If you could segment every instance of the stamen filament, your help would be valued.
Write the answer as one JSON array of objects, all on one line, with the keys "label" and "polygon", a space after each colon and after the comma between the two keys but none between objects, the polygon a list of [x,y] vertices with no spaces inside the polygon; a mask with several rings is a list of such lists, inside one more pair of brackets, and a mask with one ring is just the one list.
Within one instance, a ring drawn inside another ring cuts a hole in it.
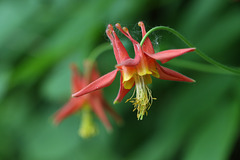
[{"label": "stamen filament", "polygon": [[82,112],[82,119],[78,134],[83,138],[89,138],[95,136],[97,133],[97,129],[93,121],[92,113],[90,108],[87,104],[86,106],[84,106],[81,112]]},{"label": "stamen filament", "polygon": [[[137,116],[138,120],[142,120],[144,115],[146,114],[147,116],[147,110],[149,110],[152,104],[153,100],[155,100],[157,99],[152,97],[152,93],[151,91],[146,84],[144,78],[144,76],[140,76],[136,74],[134,75],[135,85],[135,89],[132,96],[125,102],[130,102],[132,103],[134,107],[133,111],[137,110]],[[136,98],[133,98],[133,97],[136,92]]]}]

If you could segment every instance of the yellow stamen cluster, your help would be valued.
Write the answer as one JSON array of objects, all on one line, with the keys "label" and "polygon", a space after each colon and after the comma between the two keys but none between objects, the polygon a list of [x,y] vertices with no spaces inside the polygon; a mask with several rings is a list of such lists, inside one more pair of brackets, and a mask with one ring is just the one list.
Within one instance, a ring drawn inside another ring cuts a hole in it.
[{"label": "yellow stamen cluster", "polygon": [[[147,110],[149,110],[152,104],[153,100],[155,100],[157,99],[152,97],[152,93],[151,91],[146,84],[144,78],[144,76],[140,76],[136,74],[135,76],[134,74],[135,88],[134,92],[132,96],[132,97],[127,100],[126,102],[131,102],[134,106],[134,107],[133,111],[137,110],[137,116],[138,120],[142,120],[144,115],[145,115],[145,112],[147,116]],[[136,98],[133,98],[133,97],[136,92]]]},{"label": "yellow stamen cluster", "polygon": [[95,136],[97,133],[97,129],[93,121],[92,112],[89,106],[87,105],[85,106],[84,106],[81,112],[82,112],[82,119],[78,134],[83,138],[89,138]]}]

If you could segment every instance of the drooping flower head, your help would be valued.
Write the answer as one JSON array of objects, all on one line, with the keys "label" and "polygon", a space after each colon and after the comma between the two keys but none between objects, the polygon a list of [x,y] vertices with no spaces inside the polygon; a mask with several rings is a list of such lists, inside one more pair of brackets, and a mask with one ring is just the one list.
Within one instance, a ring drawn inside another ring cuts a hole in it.
[{"label": "drooping flower head", "polygon": [[[135,86],[134,94],[136,94],[135,98],[132,97],[127,100],[134,104],[134,110],[137,110],[137,118],[142,120],[144,115],[145,115],[152,104],[152,102],[157,98],[153,98],[151,90],[149,89],[147,85],[152,83],[151,75],[157,78],[165,80],[181,81],[190,82],[194,82],[194,80],[183,75],[177,72],[167,68],[159,65],[156,61],[160,59],[161,63],[165,63],[172,59],[185,53],[190,52],[195,50],[195,48],[177,49],[168,50],[156,53],[149,38],[146,38],[142,46],[135,40],[131,36],[128,29],[125,27],[122,28],[120,24],[118,23],[114,26],[122,33],[132,42],[134,48],[135,54],[135,59],[130,58],[125,48],[114,31],[113,26],[109,24],[107,30],[106,28],[106,33],[110,40],[113,46],[114,54],[117,62],[116,69],[93,82],[86,87],[72,95],[76,97],[81,96],[104,87],[108,86],[112,83],[115,78],[118,71],[120,71],[121,75],[120,82],[120,88],[117,96],[113,103],[118,103],[122,101],[123,97]],[[141,27],[142,33],[142,37],[144,37],[146,33],[145,27],[142,21],[137,24]]]},{"label": "drooping flower head", "polygon": [[[105,100],[103,97],[101,90],[98,90],[98,91],[90,93],[90,94],[82,96],[83,97],[73,98],[71,97],[67,103],[58,111],[56,113],[54,117],[54,124],[58,124],[63,120],[69,116],[75,113],[80,111],[81,114],[82,112],[82,122],[79,131],[79,135],[84,138],[88,138],[94,136],[97,132],[97,131],[93,118],[92,114],[95,113],[102,122],[108,131],[112,131],[112,127],[107,117],[106,116],[104,111],[107,110],[113,117],[116,121],[120,123],[122,119],[118,115],[109,105]],[[85,63],[85,73],[83,77],[78,70],[76,65],[74,63],[71,67],[72,71],[72,93],[74,93],[80,90],[85,87],[89,83],[99,78],[100,77],[98,72],[95,67],[91,62],[87,61]]]}]

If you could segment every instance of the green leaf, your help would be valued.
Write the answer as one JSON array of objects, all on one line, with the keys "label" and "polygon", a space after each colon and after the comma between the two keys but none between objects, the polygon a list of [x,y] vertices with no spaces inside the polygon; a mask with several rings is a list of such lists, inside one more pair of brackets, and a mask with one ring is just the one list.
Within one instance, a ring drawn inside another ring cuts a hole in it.
[{"label": "green leaf", "polygon": [[[187,88],[185,83],[181,88],[177,87],[177,88],[171,90],[168,95],[163,96],[167,99],[164,99],[162,95],[160,102],[159,100],[157,105],[156,103],[152,106],[150,112],[156,113],[156,119],[155,119],[158,123],[155,122],[155,126],[158,130],[154,132],[152,136],[148,137],[148,141],[143,144],[138,148],[130,155],[129,159],[137,159],[141,160],[148,159],[173,159],[176,154],[181,146],[186,140],[188,138],[196,133],[192,128],[200,125],[204,121],[205,115],[211,112],[217,108],[218,100],[226,93],[224,93],[228,88],[230,86],[233,79],[231,78],[222,78],[221,81],[217,81],[220,76],[210,77],[209,76],[205,79],[201,78],[194,86],[192,85]],[[156,108],[155,112],[153,108]]]},{"label": "green leaf", "polygon": [[240,111],[239,103],[237,103],[238,100],[233,103],[228,102],[224,104],[218,106],[218,109],[214,111],[214,112],[208,121],[202,126],[200,128],[197,133],[192,139],[185,150],[185,155],[183,159],[188,160],[225,160],[229,157],[231,153],[231,149],[234,145],[238,134]]}]

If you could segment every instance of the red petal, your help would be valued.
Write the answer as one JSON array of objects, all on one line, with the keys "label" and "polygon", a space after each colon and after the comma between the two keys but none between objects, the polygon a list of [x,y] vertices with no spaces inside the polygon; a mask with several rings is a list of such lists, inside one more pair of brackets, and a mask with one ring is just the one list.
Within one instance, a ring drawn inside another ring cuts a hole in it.
[{"label": "red petal", "polygon": [[80,72],[78,72],[77,66],[76,64],[72,64],[71,66],[72,74],[72,93],[73,93],[83,88],[84,84],[84,81],[82,77],[81,76]]},{"label": "red petal", "polygon": [[[154,54],[155,52],[151,42],[149,38],[147,37],[144,42],[142,46],[143,51],[149,54]],[[141,28],[142,32],[142,38],[145,36],[146,32],[145,28],[144,23],[140,21],[138,24]]]},{"label": "red petal", "polygon": [[115,100],[114,99],[114,104],[120,103],[125,96],[131,89],[125,89],[122,82],[122,77],[121,75],[120,82],[120,86],[118,94]]},{"label": "red petal", "polygon": [[134,44],[138,44],[138,42],[137,41],[133,39],[128,30],[126,27],[123,27],[123,30],[120,24],[118,23],[114,25],[117,26],[115,27],[121,31],[119,32],[121,32]]},{"label": "red petal", "polygon": [[140,60],[141,55],[142,57],[142,52],[140,44],[135,40],[132,37],[129,32],[127,28],[125,27],[122,29],[121,25],[118,22],[115,26],[133,43],[135,53],[135,57],[134,59],[130,59],[130,58],[121,63],[118,64],[117,67],[120,66],[134,66],[138,64],[139,64]]},{"label": "red petal", "polygon": [[108,131],[111,131],[112,129],[112,127],[106,116],[104,112],[103,106],[100,99],[98,98],[100,97],[94,97],[93,96],[94,100],[90,100],[90,103],[93,110],[102,122]]},{"label": "red petal", "polygon": [[119,39],[114,30],[112,24],[111,26],[109,23],[108,28],[106,31],[107,34],[112,43],[114,51],[115,57],[117,61],[117,63],[120,63],[125,60],[129,58],[129,56],[125,48]]},{"label": "red petal", "polygon": [[145,52],[145,54],[146,54],[150,57],[154,59],[159,60],[163,63],[165,63],[172,59],[188,52],[194,51],[196,49],[194,48],[188,48],[184,49],[177,49],[167,50],[153,54],[150,54]]},{"label": "red petal", "polygon": [[90,80],[91,82],[96,80],[96,79],[100,78],[100,74],[96,67],[95,63],[92,67],[91,79]]},{"label": "red petal", "polygon": [[116,65],[117,68],[123,66],[137,66],[135,65],[139,64],[140,60],[140,57],[137,53],[134,59],[132,59],[130,58],[124,61],[119,64]]},{"label": "red petal", "polygon": [[177,72],[167,68],[159,65],[160,64],[157,64],[157,68],[160,76],[159,79],[167,80],[178,81],[193,82],[194,82],[196,81],[183,75]]},{"label": "red petal", "polygon": [[[100,79],[100,74],[97,69],[95,63],[92,67],[92,71],[90,79],[90,82],[92,82],[98,79],[99,77]],[[102,97],[102,90],[98,90],[93,93],[91,93],[95,95],[93,96],[97,96]]]},{"label": "red petal", "polygon": [[116,76],[118,69],[116,69],[111,72],[101,77],[88,85],[81,90],[76,93],[72,94],[73,97],[78,97],[83,95],[100,89],[108,86],[112,83]]},{"label": "red petal", "polygon": [[63,106],[60,110],[55,113],[54,118],[54,123],[57,124],[58,124],[64,119],[70,115],[74,113],[81,108],[82,108],[83,105],[85,101],[85,98],[83,97],[81,98],[71,98],[69,102]]}]

